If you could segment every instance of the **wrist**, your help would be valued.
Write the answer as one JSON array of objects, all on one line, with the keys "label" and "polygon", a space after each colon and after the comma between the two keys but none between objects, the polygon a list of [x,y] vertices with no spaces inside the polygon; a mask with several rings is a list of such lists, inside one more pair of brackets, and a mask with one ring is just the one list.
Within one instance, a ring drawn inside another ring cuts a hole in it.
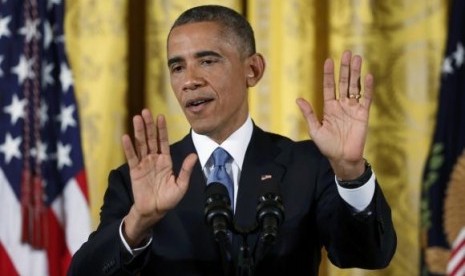
[{"label": "wrist", "polygon": [[343,181],[356,179],[362,175],[365,171],[365,168],[367,163],[365,159],[360,159],[360,160],[352,162],[344,161],[339,161],[335,162],[330,160],[330,163],[334,173],[335,174],[337,179]]},{"label": "wrist", "polygon": [[150,218],[146,218],[138,215],[134,208],[131,208],[130,212],[123,218],[122,233],[126,241],[131,248],[137,247],[139,245],[149,238],[151,234],[151,230],[153,226],[158,220],[154,220]]},{"label": "wrist", "polygon": [[361,175],[356,178],[347,180],[348,179],[345,180],[338,178],[337,179],[338,184],[342,187],[351,189],[360,187],[369,181],[373,174],[373,172],[371,168],[371,166],[365,159],[364,166],[364,171]]}]

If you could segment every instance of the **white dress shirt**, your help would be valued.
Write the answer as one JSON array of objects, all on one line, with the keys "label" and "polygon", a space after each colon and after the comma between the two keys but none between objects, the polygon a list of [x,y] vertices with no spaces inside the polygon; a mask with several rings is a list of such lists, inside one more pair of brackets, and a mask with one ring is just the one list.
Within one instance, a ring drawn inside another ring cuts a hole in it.
[{"label": "white dress shirt", "polygon": [[199,161],[203,170],[206,180],[213,169],[213,160],[210,158],[214,150],[218,147],[225,149],[229,153],[232,158],[232,161],[226,163],[225,167],[227,172],[232,179],[234,184],[234,207],[236,206],[237,198],[238,185],[240,178],[243,163],[247,147],[251,139],[253,130],[253,124],[249,116],[245,123],[233,133],[220,145],[218,144],[207,136],[198,134],[192,130],[192,139],[198,155]]}]

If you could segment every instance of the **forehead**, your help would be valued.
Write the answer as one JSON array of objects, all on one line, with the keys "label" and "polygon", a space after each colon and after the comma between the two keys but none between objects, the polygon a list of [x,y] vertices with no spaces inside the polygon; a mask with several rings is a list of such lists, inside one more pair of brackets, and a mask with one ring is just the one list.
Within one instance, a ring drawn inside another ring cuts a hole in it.
[{"label": "forehead", "polygon": [[[209,48],[211,49],[225,47],[232,47],[234,44],[229,33],[224,29],[220,23],[208,21],[210,22],[200,22],[190,23],[178,26],[172,29],[168,37],[167,45],[168,55],[179,54],[189,51],[194,51],[199,50],[198,48]],[[207,49],[200,49],[205,50]]]}]

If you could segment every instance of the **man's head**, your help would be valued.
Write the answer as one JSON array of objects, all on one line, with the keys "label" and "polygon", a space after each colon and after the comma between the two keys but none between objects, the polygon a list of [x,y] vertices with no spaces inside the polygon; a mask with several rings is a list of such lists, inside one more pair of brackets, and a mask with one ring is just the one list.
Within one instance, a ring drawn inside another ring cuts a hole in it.
[{"label": "man's head", "polygon": [[185,24],[203,22],[215,22],[219,24],[225,37],[229,37],[233,39],[235,43],[244,57],[248,57],[256,52],[255,41],[253,30],[249,23],[242,15],[231,9],[226,7],[215,5],[206,5],[204,6],[194,7],[182,13],[175,21],[171,29]]},{"label": "man's head", "polygon": [[262,77],[265,66],[263,57],[254,50],[253,33],[248,23],[242,16],[227,8],[215,6],[204,6],[191,9],[183,13],[173,26],[168,37],[167,46],[168,64],[170,75],[171,86],[180,105],[193,130],[200,134],[206,135],[220,144],[244,123],[248,115],[248,88],[254,86]]}]

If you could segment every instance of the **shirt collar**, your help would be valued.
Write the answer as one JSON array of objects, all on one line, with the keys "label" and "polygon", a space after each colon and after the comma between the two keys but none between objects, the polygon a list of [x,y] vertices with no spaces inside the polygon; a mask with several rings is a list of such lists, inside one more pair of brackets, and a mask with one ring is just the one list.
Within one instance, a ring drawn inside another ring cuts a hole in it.
[{"label": "shirt collar", "polygon": [[228,152],[232,157],[234,161],[241,170],[244,159],[246,150],[251,138],[253,130],[253,124],[249,115],[244,123],[244,124],[233,133],[220,145],[218,144],[207,136],[199,134],[192,130],[191,133],[194,145],[196,149],[201,166],[204,168],[208,161],[211,155],[216,148],[220,146]]}]

